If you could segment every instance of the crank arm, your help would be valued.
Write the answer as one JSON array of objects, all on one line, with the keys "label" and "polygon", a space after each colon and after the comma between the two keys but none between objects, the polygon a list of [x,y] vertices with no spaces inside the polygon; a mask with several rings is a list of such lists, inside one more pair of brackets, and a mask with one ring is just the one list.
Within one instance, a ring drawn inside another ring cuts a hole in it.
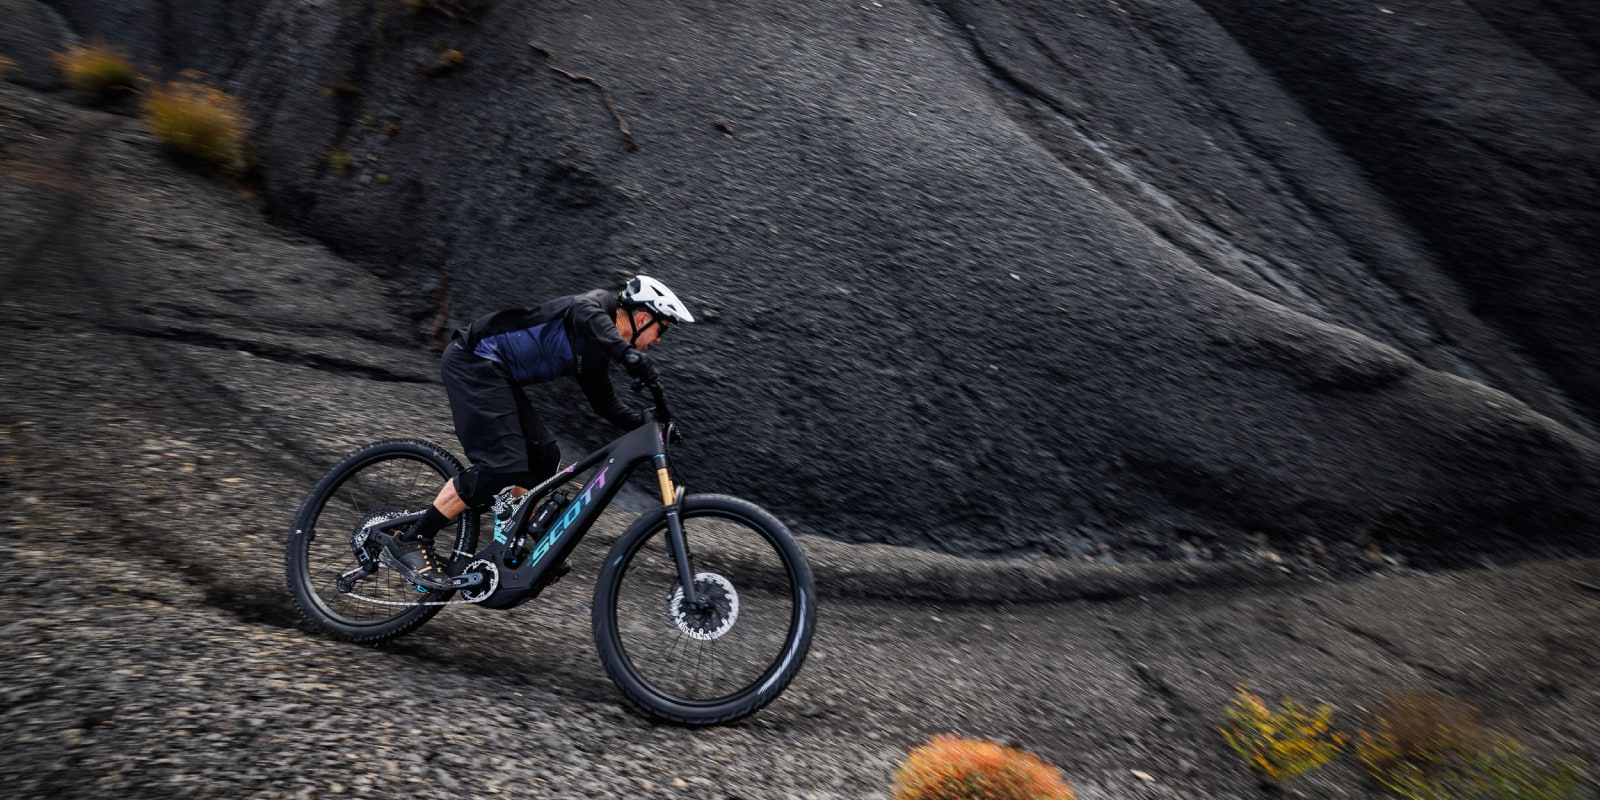
[{"label": "crank arm", "polygon": [[477,586],[483,582],[483,576],[478,573],[469,573],[452,577],[446,585],[439,586],[412,581],[411,586],[419,592],[440,591],[450,591]]},{"label": "crank arm", "polygon": [[483,574],[476,572],[472,572],[452,577],[450,583],[449,589],[458,589],[474,587],[483,583],[484,578]]}]

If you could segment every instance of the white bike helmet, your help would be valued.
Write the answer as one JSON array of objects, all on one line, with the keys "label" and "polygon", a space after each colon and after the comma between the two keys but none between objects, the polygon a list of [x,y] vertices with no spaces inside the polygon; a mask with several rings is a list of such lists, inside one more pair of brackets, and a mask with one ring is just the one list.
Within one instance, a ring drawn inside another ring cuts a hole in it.
[{"label": "white bike helmet", "polygon": [[619,302],[625,308],[642,307],[654,315],[668,319],[675,323],[692,323],[694,318],[673,292],[658,280],[642,275],[637,275],[629,281],[619,295]]}]

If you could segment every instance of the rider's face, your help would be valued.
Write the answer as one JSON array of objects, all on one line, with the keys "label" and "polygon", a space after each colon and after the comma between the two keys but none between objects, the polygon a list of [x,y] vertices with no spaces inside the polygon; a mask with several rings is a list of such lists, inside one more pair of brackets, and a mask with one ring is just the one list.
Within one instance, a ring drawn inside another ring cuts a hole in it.
[{"label": "rider's face", "polygon": [[633,342],[636,349],[642,351],[646,350],[657,342],[665,328],[671,324],[668,320],[660,320],[655,324],[651,325],[652,315],[642,310],[634,310],[631,314],[631,327],[626,324],[619,324],[619,332],[625,340],[632,340],[635,331],[639,331],[638,338]]}]

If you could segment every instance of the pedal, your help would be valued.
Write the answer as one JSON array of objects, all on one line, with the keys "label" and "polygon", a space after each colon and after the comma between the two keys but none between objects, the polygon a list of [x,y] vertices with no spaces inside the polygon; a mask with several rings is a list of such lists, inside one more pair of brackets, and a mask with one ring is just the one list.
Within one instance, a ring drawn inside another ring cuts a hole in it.
[{"label": "pedal", "polygon": [[409,571],[405,565],[392,556],[386,547],[379,552],[378,562],[397,573],[420,593],[426,593],[430,591],[447,591],[455,587],[449,582],[445,582],[441,585],[429,585],[417,582],[415,575],[408,575]]}]

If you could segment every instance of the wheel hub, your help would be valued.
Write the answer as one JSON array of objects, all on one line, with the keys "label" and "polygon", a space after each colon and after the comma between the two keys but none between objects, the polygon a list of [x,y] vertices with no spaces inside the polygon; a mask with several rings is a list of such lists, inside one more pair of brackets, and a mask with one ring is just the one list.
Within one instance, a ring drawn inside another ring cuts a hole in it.
[{"label": "wheel hub", "polygon": [[729,631],[737,621],[739,606],[738,595],[731,582],[722,576],[714,573],[700,573],[695,576],[694,585],[698,600],[695,604],[684,603],[682,586],[675,587],[668,604],[669,616],[682,633],[692,638],[703,641],[718,639]]}]

